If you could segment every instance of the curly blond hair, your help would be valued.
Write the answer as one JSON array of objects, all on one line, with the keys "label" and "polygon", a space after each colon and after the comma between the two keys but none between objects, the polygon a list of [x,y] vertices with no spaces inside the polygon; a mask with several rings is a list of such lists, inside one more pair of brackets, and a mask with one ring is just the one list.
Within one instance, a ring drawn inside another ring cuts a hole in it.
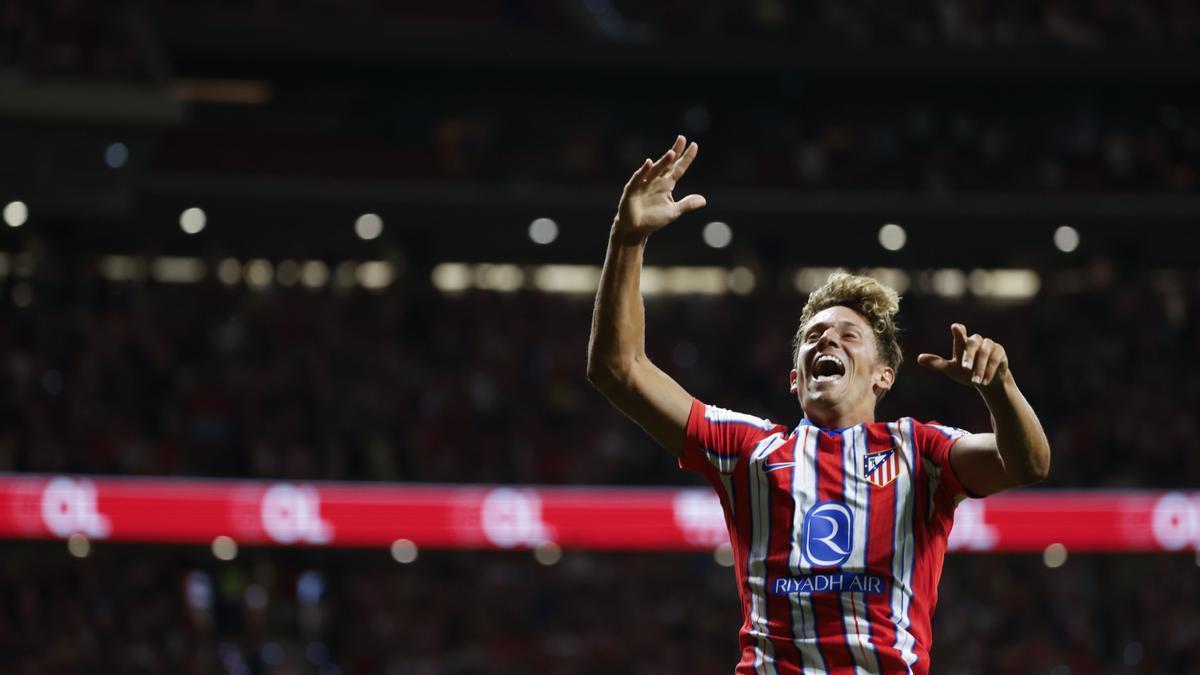
[{"label": "curly blond hair", "polygon": [[851,274],[839,269],[831,274],[823,285],[810,294],[801,314],[799,325],[793,340],[793,365],[796,362],[803,339],[803,330],[816,314],[832,306],[844,306],[854,310],[865,317],[873,329],[880,355],[886,364],[897,372],[903,359],[894,318],[898,311],[900,298],[895,290],[868,276]]}]

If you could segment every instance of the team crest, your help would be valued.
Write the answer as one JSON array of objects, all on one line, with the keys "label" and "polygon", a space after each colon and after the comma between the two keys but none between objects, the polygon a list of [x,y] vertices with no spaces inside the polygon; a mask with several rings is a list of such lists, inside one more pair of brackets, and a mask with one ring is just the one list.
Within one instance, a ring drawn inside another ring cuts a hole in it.
[{"label": "team crest", "polygon": [[863,478],[874,485],[882,488],[887,486],[897,478],[899,471],[899,456],[892,447],[891,449],[865,454],[863,464]]}]

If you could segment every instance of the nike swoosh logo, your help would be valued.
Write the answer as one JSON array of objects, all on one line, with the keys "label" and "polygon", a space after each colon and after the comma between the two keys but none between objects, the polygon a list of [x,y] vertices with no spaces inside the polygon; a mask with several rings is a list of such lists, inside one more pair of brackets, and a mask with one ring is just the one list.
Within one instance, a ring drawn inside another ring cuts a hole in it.
[{"label": "nike swoosh logo", "polygon": [[764,468],[765,472],[770,472],[785,468],[791,467],[795,464],[792,462],[786,462],[784,463],[765,464]]}]

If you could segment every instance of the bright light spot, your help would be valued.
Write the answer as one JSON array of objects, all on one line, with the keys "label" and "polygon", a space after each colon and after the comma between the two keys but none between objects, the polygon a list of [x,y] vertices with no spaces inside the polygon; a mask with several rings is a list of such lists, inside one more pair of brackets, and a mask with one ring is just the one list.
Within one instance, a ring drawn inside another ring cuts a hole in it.
[{"label": "bright light spot", "polygon": [[102,257],[99,263],[99,270],[102,277],[111,281],[124,281],[137,280],[143,278],[146,272],[145,261],[140,257],[120,255],[111,255]]},{"label": "bright light spot", "polygon": [[8,226],[15,228],[24,225],[28,219],[28,207],[23,201],[14,201],[7,204],[3,210],[3,219]]},{"label": "bright light spot", "polygon": [[152,274],[157,281],[165,283],[195,283],[203,279],[206,273],[205,265],[199,258],[187,257],[169,257],[165,256],[154,259],[152,266]]},{"label": "bright light spot", "polygon": [[1064,225],[1057,228],[1054,233],[1053,238],[1056,247],[1061,251],[1067,253],[1075,251],[1078,247],[1080,243],[1080,235],[1077,229],[1068,225]]},{"label": "bright light spot", "polygon": [[84,535],[80,533],[75,533],[70,536],[67,541],[67,547],[70,554],[77,558],[87,558],[91,551],[91,545],[89,539]]},{"label": "bright light spot", "polygon": [[718,221],[714,221],[707,224],[702,231],[702,237],[704,242],[711,247],[716,248],[723,248],[727,246],[731,243],[733,236],[731,228],[726,223]]},{"label": "bright light spot", "polygon": [[402,538],[394,541],[391,545],[390,549],[392,557],[398,562],[402,564],[408,564],[414,562],[418,556],[418,548],[412,540]]},{"label": "bright light spot", "polygon": [[910,283],[909,275],[903,270],[896,268],[873,268],[866,271],[868,275],[896,291],[898,294],[903,295],[909,289]]},{"label": "bright light spot", "polygon": [[328,282],[329,276],[329,270],[327,265],[323,261],[317,260],[309,260],[304,263],[301,270],[301,281],[306,287],[314,289],[322,287]]},{"label": "bright light spot", "polygon": [[907,239],[906,231],[900,225],[894,224],[886,224],[881,227],[878,236],[881,246],[890,251],[897,251],[903,248]]},{"label": "bright light spot", "polygon": [[356,235],[361,239],[366,240],[373,240],[380,236],[383,230],[383,221],[379,215],[372,213],[368,213],[360,216],[356,219],[354,227]]},{"label": "bright light spot", "polygon": [[591,295],[595,293],[598,287],[600,272],[600,267],[589,265],[544,265],[534,269],[533,284],[537,289],[548,292],[583,294]]},{"label": "bright light spot", "polygon": [[237,557],[238,550],[238,546],[235,540],[228,536],[220,535],[213,540],[211,547],[213,555],[218,559],[224,561],[230,561]]},{"label": "bright light spot", "polygon": [[944,268],[934,272],[931,279],[931,285],[936,294],[946,297],[960,297],[965,293],[967,285],[966,276],[961,270],[950,268]]},{"label": "bright light spot", "polygon": [[472,273],[469,265],[462,263],[442,263],[435,266],[431,273],[431,280],[436,289],[447,292],[463,291],[470,287],[472,282]]},{"label": "bright light spot", "polygon": [[27,308],[33,303],[33,288],[28,282],[21,282],[13,286],[12,293],[12,299],[14,304],[20,308]]},{"label": "bright light spot", "polygon": [[196,234],[200,232],[205,228],[207,220],[206,214],[200,207],[191,207],[182,211],[179,221],[181,229],[186,233],[190,235]]},{"label": "bright light spot", "polygon": [[232,286],[238,284],[242,278],[242,266],[238,260],[231,258],[225,258],[219,264],[217,270],[217,276],[220,282],[227,286]]},{"label": "bright light spot", "polygon": [[105,162],[110,168],[115,169],[123,167],[127,162],[129,155],[128,147],[123,143],[119,142],[115,142],[107,146],[104,156]]},{"label": "bright light spot", "polygon": [[810,267],[797,270],[794,279],[794,284],[797,291],[804,294],[810,294],[817,289],[824,285],[830,274],[835,271],[835,268],[820,267]]},{"label": "bright light spot", "polygon": [[362,287],[373,290],[383,289],[390,285],[394,276],[391,264],[384,261],[364,261],[356,267],[355,276],[357,281]]},{"label": "bright light spot", "polygon": [[1065,564],[1068,556],[1068,552],[1065,546],[1060,543],[1051,543],[1044,551],[1043,556],[1044,564],[1049,568],[1058,568]]},{"label": "bright light spot", "polygon": [[247,586],[244,592],[244,602],[248,608],[258,610],[264,609],[267,605],[268,601],[268,595],[266,590],[261,584],[252,584]]},{"label": "bright light spot", "polygon": [[979,268],[971,271],[968,277],[968,281],[969,287],[972,293],[978,296],[986,296],[991,294],[993,285],[991,273]]},{"label": "bright light spot", "polygon": [[978,296],[986,296],[998,299],[1011,300],[1018,300],[1031,298],[1039,292],[1041,280],[1036,271],[1027,269],[1009,269],[981,270],[977,269],[972,271],[969,278],[969,283],[972,293]]},{"label": "bright light spot", "polygon": [[716,267],[668,267],[663,269],[663,288],[664,292],[675,294],[693,294],[714,295],[724,293],[727,289],[727,272],[724,268]]},{"label": "bright light spot", "polygon": [[543,565],[548,566],[557,564],[561,559],[563,554],[560,546],[553,542],[545,542],[534,548],[534,556],[537,562]]},{"label": "bright light spot", "polygon": [[529,227],[528,235],[533,242],[542,245],[550,244],[557,239],[559,229],[557,224],[554,220],[542,217],[532,221]]},{"label": "bright light spot", "polygon": [[481,264],[476,268],[475,283],[480,289],[504,292],[510,292],[520,289],[524,284],[524,274],[519,266],[511,264]]},{"label": "bright light spot", "polygon": [[754,290],[756,283],[756,279],[753,271],[746,267],[736,267],[727,274],[727,281],[729,290],[739,295],[745,295],[750,293]]},{"label": "bright light spot", "polygon": [[271,262],[265,259],[258,258],[250,261],[246,264],[244,273],[247,285],[254,289],[259,290],[266,288],[271,283],[273,276],[273,268]]},{"label": "bright light spot", "polygon": [[301,270],[300,266],[295,260],[283,260],[278,266],[275,272],[276,280],[281,286],[289,287],[293,286],[300,280]]},{"label": "bright light spot", "polygon": [[733,550],[731,544],[726,542],[719,545],[714,550],[713,555],[715,562],[722,567],[732,567],[734,563]]}]

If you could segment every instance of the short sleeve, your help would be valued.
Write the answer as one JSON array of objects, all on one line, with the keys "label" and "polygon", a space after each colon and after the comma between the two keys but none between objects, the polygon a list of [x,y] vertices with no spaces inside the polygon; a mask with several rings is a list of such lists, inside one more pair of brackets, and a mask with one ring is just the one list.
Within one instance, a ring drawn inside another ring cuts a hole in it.
[{"label": "short sleeve", "polygon": [[913,426],[916,445],[922,457],[932,463],[937,469],[941,484],[953,496],[965,495],[975,497],[962,486],[950,460],[950,451],[957,440],[970,433],[960,428],[945,426],[932,421],[928,423],[915,422]]},{"label": "short sleeve", "polygon": [[768,420],[706,404],[694,398],[686,427],[684,452],[678,463],[681,468],[708,474],[731,474],[742,458],[749,453],[756,443],[776,432],[778,426]]}]

